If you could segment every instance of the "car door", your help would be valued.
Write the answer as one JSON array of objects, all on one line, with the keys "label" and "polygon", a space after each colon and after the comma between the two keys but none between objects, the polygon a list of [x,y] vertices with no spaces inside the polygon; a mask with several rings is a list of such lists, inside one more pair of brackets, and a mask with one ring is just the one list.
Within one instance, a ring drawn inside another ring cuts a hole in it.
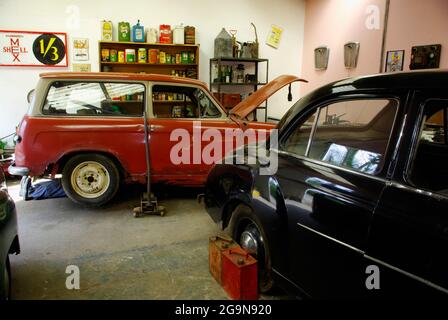
[{"label": "car door", "polygon": [[372,293],[372,295],[423,297],[446,296],[448,292],[448,261],[446,255],[448,247],[448,166],[447,119],[448,107],[448,94],[434,90],[416,92],[409,108],[407,125],[403,135],[397,166],[392,182],[385,188],[374,216],[372,222],[366,257],[371,264],[375,264],[380,268],[381,290]]},{"label": "car door", "polygon": [[[219,143],[222,151],[224,133],[225,129],[237,128],[237,124],[228,118],[224,112],[214,101],[205,90],[196,86],[168,83],[152,83],[152,108],[149,121],[150,133],[151,175],[154,182],[163,182],[171,184],[192,185],[204,185],[207,174],[215,160],[219,159],[225,154],[211,153],[211,158],[202,156],[205,148],[216,139],[220,139]],[[207,129],[212,133],[208,136],[202,136]]]},{"label": "car door", "polygon": [[309,109],[307,113],[300,116],[291,127],[282,133],[277,177],[285,200],[287,215],[288,240],[286,249],[288,260],[284,271],[296,285],[313,297],[341,297],[345,295],[360,297],[365,287],[365,271],[362,267],[370,221],[380,195],[386,184],[385,173],[387,169],[388,147],[399,105],[400,96],[359,95],[338,97],[333,100]]}]

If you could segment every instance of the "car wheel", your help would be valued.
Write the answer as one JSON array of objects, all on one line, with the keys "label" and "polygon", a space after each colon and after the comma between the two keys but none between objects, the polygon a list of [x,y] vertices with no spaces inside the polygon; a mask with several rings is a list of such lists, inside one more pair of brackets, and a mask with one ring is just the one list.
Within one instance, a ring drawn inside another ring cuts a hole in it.
[{"label": "car wheel", "polygon": [[10,266],[9,257],[7,256],[4,266],[3,274],[4,280],[2,291],[0,295],[0,300],[10,300],[11,298],[11,281]]},{"label": "car wheel", "polygon": [[238,244],[255,258],[258,260],[259,291],[263,293],[269,292],[273,288],[274,284],[271,274],[271,263],[269,251],[265,241],[266,237],[264,231],[258,218],[252,211],[251,209],[244,205],[240,205],[235,208],[232,214],[228,229],[227,231]]},{"label": "car wheel", "polygon": [[118,169],[112,160],[106,156],[99,154],[81,154],[73,157],[67,162],[62,171],[62,184],[65,192],[69,198],[75,202],[86,206],[90,206],[94,207],[103,205],[112,199],[118,190],[120,181],[120,177]]}]

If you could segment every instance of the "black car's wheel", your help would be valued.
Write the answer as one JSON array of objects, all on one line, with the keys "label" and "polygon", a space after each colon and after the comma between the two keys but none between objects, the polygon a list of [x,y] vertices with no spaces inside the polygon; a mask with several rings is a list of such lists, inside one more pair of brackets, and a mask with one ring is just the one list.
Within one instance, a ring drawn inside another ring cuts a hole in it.
[{"label": "black car's wheel", "polygon": [[269,251],[265,241],[266,237],[263,229],[259,220],[249,207],[244,205],[240,205],[235,208],[232,214],[228,229],[227,231],[238,244],[244,249],[257,259],[258,263],[259,291],[263,293],[270,291],[274,285],[271,274],[271,263]]},{"label": "black car's wheel", "polygon": [[77,155],[68,160],[63,169],[62,184],[65,192],[69,198],[75,202],[83,205],[96,207],[105,204],[113,198],[118,190],[120,181],[120,177],[118,169],[112,160],[106,156],[99,154],[90,153]]},{"label": "black car's wheel", "polygon": [[4,281],[2,290],[0,294],[0,300],[10,300],[11,296],[11,281],[10,266],[9,257],[7,256],[2,273],[3,273]]}]

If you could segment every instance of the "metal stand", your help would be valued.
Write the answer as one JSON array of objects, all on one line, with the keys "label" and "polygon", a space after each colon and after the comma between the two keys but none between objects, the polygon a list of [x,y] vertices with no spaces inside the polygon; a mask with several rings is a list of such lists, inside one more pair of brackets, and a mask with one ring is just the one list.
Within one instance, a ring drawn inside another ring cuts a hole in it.
[{"label": "metal stand", "polygon": [[150,165],[150,149],[148,135],[148,127],[146,111],[144,111],[143,115],[144,119],[145,147],[146,160],[147,170],[147,191],[142,195],[140,207],[135,207],[133,210],[134,217],[140,217],[146,215],[156,215],[165,216],[165,207],[158,205],[157,199],[151,191],[151,179],[150,172],[151,174]]}]

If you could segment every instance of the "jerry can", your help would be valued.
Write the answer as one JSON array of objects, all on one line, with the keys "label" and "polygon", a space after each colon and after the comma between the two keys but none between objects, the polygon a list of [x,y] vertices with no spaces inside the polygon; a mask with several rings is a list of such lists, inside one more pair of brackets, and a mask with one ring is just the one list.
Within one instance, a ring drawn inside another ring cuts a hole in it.
[{"label": "jerry can", "polygon": [[248,253],[239,246],[224,251],[222,254],[222,286],[230,298],[236,300],[258,300],[258,288],[257,261]]},{"label": "jerry can", "polygon": [[118,25],[118,40],[122,42],[130,42],[131,40],[130,30],[130,26],[129,22],[119,22]]},{"label": "jerry can", "polygon": [[238,245],[228,236],[217,236],[209,238],[209,269],[211,274],[219,284],[222,284],[222,279],[221,275],[222,271],[222,253],[230,248],[236,247]]},{"label": "jerry can", "polygon": [[145,37],[144,26],[141,26],[140,24],[140,20],[138,20],[137,24],[132,27],[132,36],[133,42],[145,42]]}]

